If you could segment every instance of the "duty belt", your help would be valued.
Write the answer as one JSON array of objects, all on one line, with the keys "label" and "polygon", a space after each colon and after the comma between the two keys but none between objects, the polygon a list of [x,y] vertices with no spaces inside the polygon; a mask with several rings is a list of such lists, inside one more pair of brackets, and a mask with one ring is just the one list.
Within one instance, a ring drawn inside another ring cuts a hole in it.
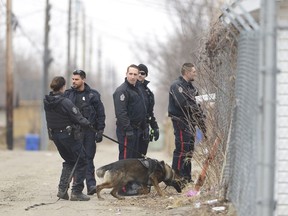
[{"label": "duty belt", "polygon": [[48,129],[52,132],[57,132],[55,133],[59,132],[57,133],[61,132],[59,133],[66,132],[70,133],[72,131],[72,127],[70,126],[65,127],[67,128],[53,128],[55,129],[50,128]]}]

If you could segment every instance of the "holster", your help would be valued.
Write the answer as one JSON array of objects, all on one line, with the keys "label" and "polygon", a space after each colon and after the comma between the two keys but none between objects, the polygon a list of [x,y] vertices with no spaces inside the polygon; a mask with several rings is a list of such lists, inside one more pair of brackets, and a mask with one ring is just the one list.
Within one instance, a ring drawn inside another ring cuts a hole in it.
[{"label": "holster", "polygon": [[79,125],[72,125],[72,133],[74,137],[75,140],[81,140],[83,137],[83,133],[81,129],[81,126]]}]

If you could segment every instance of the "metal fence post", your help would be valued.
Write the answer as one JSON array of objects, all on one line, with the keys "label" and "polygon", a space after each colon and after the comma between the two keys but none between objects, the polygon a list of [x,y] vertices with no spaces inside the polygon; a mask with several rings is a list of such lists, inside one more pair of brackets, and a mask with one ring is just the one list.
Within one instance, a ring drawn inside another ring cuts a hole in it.
[{"label": "metal fence post", "polygon": [[266,216],[270,216],[274,214],[275,203],[274,198],[274,187],[275,165],[276,132],[276,38],[276,18],[275,1],[267,0],[262,0],[261,16],[262,20],[261,40],[263,40],[263,58],[261,67],[264,73],[263,82],[263,117],[262,132],[263,141],[262,146],[263,150],[263,154],[260,159],[260,167],[262,174],[258,180],[262,181],[263,189],[260,199],[257,215]]}]

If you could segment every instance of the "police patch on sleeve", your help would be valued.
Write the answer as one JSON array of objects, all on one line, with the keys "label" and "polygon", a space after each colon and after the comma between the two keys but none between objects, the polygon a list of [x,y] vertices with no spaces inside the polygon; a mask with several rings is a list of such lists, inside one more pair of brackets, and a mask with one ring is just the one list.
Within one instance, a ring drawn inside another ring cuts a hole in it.
[{"label": "police patch on sleeve", "polygon": [[179,87],[178,90],[181,94],[183,92],[183,88],[181,87]]},{"label": "police patch on sleeve", "polygon": [[120,101],[124,101],[125,100],[125,96],[126,95],[122,94],[120,96]]},{"label": "police patch on sleeve", "polygon": [[76,113],[78,112],[76,107],[72,107],[72,111],[74,114],[78,114]]}]

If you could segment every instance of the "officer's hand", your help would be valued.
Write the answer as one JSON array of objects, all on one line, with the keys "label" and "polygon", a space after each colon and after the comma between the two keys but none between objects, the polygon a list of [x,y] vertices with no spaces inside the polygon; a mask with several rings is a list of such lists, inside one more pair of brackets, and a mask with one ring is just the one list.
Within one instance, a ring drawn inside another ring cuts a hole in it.
[{"label": "officer's hand", "polygon": [[135,139],[134,132],[132,131],[126,131],[126,135],[125,133],[127,140],[128,143],[133,143]]},{"label": "officer's hand", "polygon": [[155,128],[157,129],[154,129],[154,141],[157,141],[159,138],[159,128]]},{"label": "officer's hand", "polygon": [[103,139],[103,131],[101,130],[99,131],[97,131],[95,135],[95,139],[96,143],[100,143]]}]

